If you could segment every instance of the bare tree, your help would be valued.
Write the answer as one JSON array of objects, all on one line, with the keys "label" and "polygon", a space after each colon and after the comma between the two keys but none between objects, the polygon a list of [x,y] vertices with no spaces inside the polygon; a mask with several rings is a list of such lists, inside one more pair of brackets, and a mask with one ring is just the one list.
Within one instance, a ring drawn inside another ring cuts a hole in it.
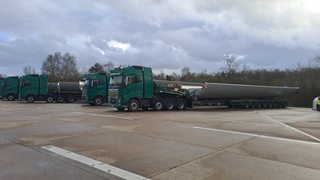
[{"label": "bare tree", "polygon": [[227,53],[224,55],[223,61],[224,59],[225,67],[223,67],[223,70],[227,73],[234,73],[238,71],[240,66],[240,62],[239,58],[235,55],[234,55]]},{"label": "bare tree", "polygon": [[110,61],[105,64],[103,64],[103,66],[104,72],[109,73],[113,68],[114,70],[114,64]]},{"label": "bare tree", "polygon": [[51,81],[55,82],[59,80],[60,80],[61,71],[62,57],[60,52],[57,52],[52,55],[51,54],[47,56],[46,60],[43,62],[42,67],[42,72],[48,76],[48,80]]},{"label": "bare tree", "polygon": [[181,74],[182,78],[183,76],[187,76],[191,74],[190,69],[189,67],[184,67],[183,69],[182,67]]},{"label": "bare tree", "polygon": [[314,58],[313,59],[313,63],[314,63],[316,67],[320,67],[320,54],[316,54]]},{"label": "bare tree", "polygon": [[75,56],[71,55],[68,53],[66,53],[62,58],[61,75],[61,79],[64,80],[76,80],[78,78],[79,74],[78,70]]},{"label": "bare tree", "polygon": [[57,52],[52,55],[48,55],[45,61],[43,62],[42,67],[42,72],[48,76],[48,80],[54,82],[64,80],[77,80],[79,75],[78,69],[77,67],[76,60],[75,56],[71,55],[67,53],[63,56],[62,57],[60,52]]},{"label": "bare tree", "polygon": [[25,75],[32,74],[36,74],[36,70],[34,68],[29,65],[24,67],[23,68],[23,72]]}]

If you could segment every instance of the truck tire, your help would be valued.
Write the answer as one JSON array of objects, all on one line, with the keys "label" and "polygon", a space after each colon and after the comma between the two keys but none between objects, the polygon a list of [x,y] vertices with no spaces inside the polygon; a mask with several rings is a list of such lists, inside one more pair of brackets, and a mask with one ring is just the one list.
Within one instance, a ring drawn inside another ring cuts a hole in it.
[{"label": "truck tire", "polygon": [[33,95],[30,95],[26,98],[28,103],[34,103],[34,102],[35,99]]},{"label": "truck tire", "polygon": [[320,111],[320,105],[317,105],[317,111]]},{"label": "truck tire", "polygon": [[57,99],[58,104],[59,103],[63,103],[64,102],[64,98],[62,96],[58,96]]},{"label": "truck tire", "polygon": [[99,106],[103,104],[103,99],[100,97],[95,97],[94,99],[94,103],[93,101],[94,105]]},{"label": "truck tire", "polygon": [[70,96],[69,96],[67,100],[68,103],[74,103],[75,101],[74,97]]},{"label": "truck tire", "polygon": [[133,99],[129,101],[128,105],[128,109],[130,112],[134,112],[138,111],[139,107],[139,101],[135,99]]},{"label": "truck tire", "polygon": [[15,99],[13,94],[9,94],[7,97],[8,101],[14,101],[14,99]]},{"label": "truck tire", "polygon": [[173,100],[169,100],[171,99],[167,100],[167,103],[166,101],[165,106],[166,110],[173,110],[175,107]]},{"label": "truck tire", "polygon": [[186,108],[186,104],[187,104],[185,100],[183,99],[178,99],[176,103],[176,106],[177,110],[182,110]]},{"label": "truck tire", "polygon": [[54,100],[52,96],[48,96],[46,99],[46,102],[49,103],[53,103]]},{"label": "truck tire", "polygon": [[161,111],[163,108],[163,102],[160,100],[156,100],[154,104],[154,108],[153,106],[154,110],[159,111]]},{"label": "truck tire", "polygon": [[248,109],[250,106],[249,102],[245,102],[244,108]]}]

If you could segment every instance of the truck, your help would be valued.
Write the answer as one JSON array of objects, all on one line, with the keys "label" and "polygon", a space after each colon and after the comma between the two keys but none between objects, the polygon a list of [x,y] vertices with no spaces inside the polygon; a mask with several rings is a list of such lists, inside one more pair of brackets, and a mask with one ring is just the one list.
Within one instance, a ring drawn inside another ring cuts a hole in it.
[{"label": "truck", "polygon": [[[179,82],[159,81],[153,80],[153,75],[151,67],[135,66],[129,66],[124,68],[118,68],[110,71],[109,77],[110,76],[108,96],[108,105],[116,108],[120,110],[136,111],[140,109],[146,110],[150,108],[157,110],[181,110],[187,108],[192,108],[196,104],[201,104],[222,105],[230,107],[257,108],[279,108],[287,106],[287,102],[284,97],[299,92],[299,87],[289,87],[248,85],[217,83],[195,83]],[[183,88],[183,86],[187,86],[190,88]]]},{"label": "truck", "polygon": [[29,103],[33,103],[35,101],[45,101],[49,103],[51,103],[55,101],[59,103],[68,102],[68,103],[72,103],[76,101],[77,99],[81,98],[81,91],[79,86],[79,82],[62,82],[52,83],[47,81],[47,79],[46,75],[42,74],[41,75],[35,74],[29,74],[31,75],[26,75],[21,77],[20,92],[20,100],[25,100]]},{"label": "truck", "polygon": [[3,79],[4,78],[0,77],[0,99],[2,99],[2,91]]},{"label": "truck", "polygon": [[108,92],[109,76],[105,73],[91,73],[89,74],[85,74],[84,77],[84,84],[82,87],[82,100],[85,102],[91,104],[89,105],[94,105],[99,106],[108,101]]},{"label": "truck", "polygon": [[14,101],[15,99],[19,99],[19,88],[20,78],[17,76],[11,76],[4,78],[2,81],[2,90],[1,88],[2,97],[7,99],[9,101]]}]

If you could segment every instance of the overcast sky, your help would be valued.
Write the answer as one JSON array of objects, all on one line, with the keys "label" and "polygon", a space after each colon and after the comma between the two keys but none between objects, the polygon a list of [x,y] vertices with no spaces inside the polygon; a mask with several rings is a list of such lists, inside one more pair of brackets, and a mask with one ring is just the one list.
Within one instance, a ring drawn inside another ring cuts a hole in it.
[{"label": "overcast sky", "polygon": [[297,63],[306,64],[320,51],[320,1],[316,0],[69,0],[65,1],[49,0],[0,0],[0,74],[11,75],[22,75],[23,67],[29,65],[40,72],[42,63],[48,55],[58,51],[62,53],[68,52],[76,56],[79,70],[83,72],[96,62],[105,63],[111,60],[116,65],[138,65],[149,66],[158,72],[175,72],[180,73],[182,68],[186,66],[194,72],[218,72],[223,65],[223,57],[225,53],[233,54],[240,58],[240,61],[251,69],[261,68],[272,69],[277,68],[284,69],[297,67]]}]

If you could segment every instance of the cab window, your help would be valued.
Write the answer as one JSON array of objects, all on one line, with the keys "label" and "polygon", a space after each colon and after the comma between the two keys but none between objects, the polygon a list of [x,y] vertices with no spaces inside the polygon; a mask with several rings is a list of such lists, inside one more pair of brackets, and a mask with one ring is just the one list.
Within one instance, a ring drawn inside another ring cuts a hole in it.
[{"label": "cab window", "polygon": [[3,85],[3,87],[10,87],[11,85],[11,83],[9,82],[5,82]]},{"label": "cab window", "polygon": [[126,85],[130,85],[135,84],[141,81],[139,79],[137,76],[127,76],[126,79]]},{"label": "cab window", "polygon": [[23,81],[23,82],[22,86],[25,87],[30,86],[31,85],[31,81],[26,80],[28,81]]}]

